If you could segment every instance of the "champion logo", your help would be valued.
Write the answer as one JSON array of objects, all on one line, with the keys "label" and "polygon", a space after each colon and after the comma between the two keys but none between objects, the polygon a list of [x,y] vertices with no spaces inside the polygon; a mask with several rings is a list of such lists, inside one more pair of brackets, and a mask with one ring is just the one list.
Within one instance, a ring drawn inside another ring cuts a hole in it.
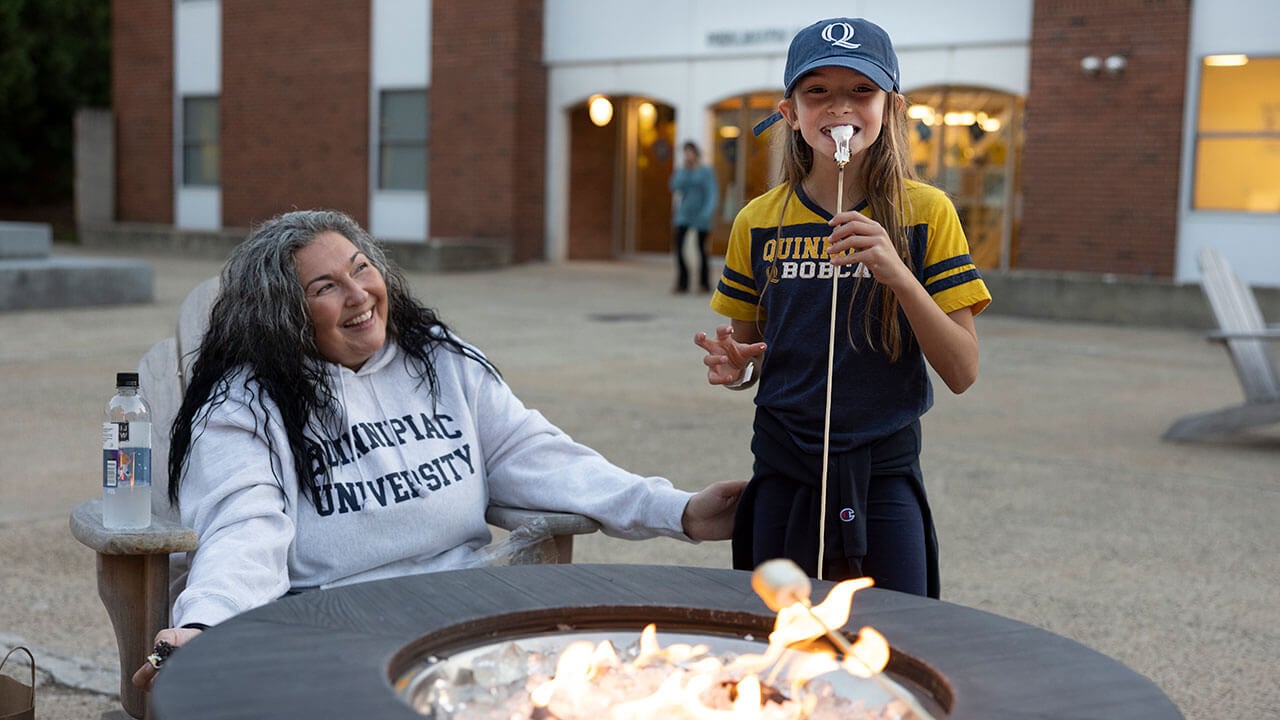
[{"label": "champion logo", "polygon": [[821,35],[822,39],[835,46],[850,49],[856,49],[860,47],[861,43],[852,43],[848,42],[854,37],[855,32],[854,28],[850,23],[844,22],[832,23],[823,28]]},{"label": "champion logo", "polygon": [[844,522],[852,522],[855,518],[855,511],[851,508],[844,508],[840,511],[839,518]]}]

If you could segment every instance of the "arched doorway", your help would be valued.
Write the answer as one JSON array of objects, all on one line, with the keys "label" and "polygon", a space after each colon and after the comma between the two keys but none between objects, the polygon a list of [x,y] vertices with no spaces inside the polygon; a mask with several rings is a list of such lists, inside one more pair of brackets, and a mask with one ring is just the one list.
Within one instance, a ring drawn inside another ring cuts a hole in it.
[{"label": "arched doorway", "polygon": [[646,97],[596,95],[569,109],[568,259],[610,259],[629,253],[670,252],[671,196],[667,185],[673,169],[675,118],[674,108]]},{"label": "arched doorway", "polygon": [[917,173],[921,178],[947,191],[953,198],[968,239],[975,264],[982,268],[1009,269],[1015,256],[1020,216],[1020,165],[1022,140],[1023,102],[1019,96],[988,88],[963,86],[935,86],[911,90],[906,94],[911,103],[908,110],[913,162]]},{"label": "arched doorway", "polygon": [[774,111],[781,95],[776,91],[740,95],[724,99],[713,106],[713,135],[716,146],[713,155],[713,164],[721,190],[721,201],[709,241],[709,252],[724,254],[734,217],[747,202],[766,191],[777,179],[778,158],[771,150],[771,132],[758,137],[752,134],[753,125]]}]

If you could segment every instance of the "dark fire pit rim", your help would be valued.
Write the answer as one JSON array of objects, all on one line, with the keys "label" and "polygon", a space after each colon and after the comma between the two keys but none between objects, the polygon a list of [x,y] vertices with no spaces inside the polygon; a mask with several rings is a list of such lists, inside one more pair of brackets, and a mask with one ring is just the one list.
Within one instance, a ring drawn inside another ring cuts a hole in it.
[{"label": "dark fire pit rim", "polygon": [[[367,720],[422,718],[397,697],[389,682],[388,667],[406,643],[448,626],[511,612],[558,609],[570,617],[588,607],[606,605],[656,605],[772,615],[751,589],[749,572],[684,566],[567,564],[481,568],[390,579],[286,597],[215,626],[175,653],[166,665],[151,696],[153,718],[195,720],[270,715],[275,718],[358,717]],[[1182,720],[1182,715],[1164,693],[1149,680],[1115,660],[1062,636],[1005,617],[949,603],[870,587],[856,594],[851,630],[872,625],[905,654],[926,660],[954,689],[950,720],[1101,716],[1141,720]],[[815,583],[814,598],[824,597],[830,583]]]}]

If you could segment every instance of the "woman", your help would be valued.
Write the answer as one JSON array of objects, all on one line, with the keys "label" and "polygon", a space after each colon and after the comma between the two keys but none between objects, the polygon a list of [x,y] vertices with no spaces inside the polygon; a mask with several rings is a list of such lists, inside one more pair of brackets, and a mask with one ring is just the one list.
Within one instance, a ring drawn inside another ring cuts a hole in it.
[{"label": "woman", "polygon": [[[455,337],[435,313],[412,298],[402,275],[390,266],[376,242],[348,216],[335,211],[299,211],[269,220],[232,254],[223,271],[221,291],[173,429],[170,457],[170,497],[199,538],[185,587],[172,608],[175,627],[161,631],[156,640],[177,647],[204,629],[291,592],[467,566],[492,539],[483,514],[488,503],[580,513],[598,520],[609,535],[635,539],[662,535],[692,540],[726,539],[743,482],[721,482],[691,496],[660,477],[643,478],[616,467],[521,404],[482,353]],[[134,683],[148,689],[156,671],[147,663],[134,675]]]},{"label": "woman", "polygon": [[672,247],[676,263],[677,275],[673,293],[686,293],[689,288],[689,271],[684,258],[685,239],[691,229],[696,232],[698,255],[698,280],[700,292],[710,292],[707,250],[707,242],[712,223],[712,216],[718,200],[718,185],[714,170],[701,163],[701,152],[697,144],[689,141],[683,145],[683,165],[674,172],[668,185],[678,200],[673,218],[674,230]]}]

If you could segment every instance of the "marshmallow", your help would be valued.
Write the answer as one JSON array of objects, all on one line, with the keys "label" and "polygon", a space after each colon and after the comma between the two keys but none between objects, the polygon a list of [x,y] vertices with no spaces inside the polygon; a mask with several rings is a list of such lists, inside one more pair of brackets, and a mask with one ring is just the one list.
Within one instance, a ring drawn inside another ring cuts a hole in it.
[{"label": "marshmallow", "polygon": [[842,168],[849,161],[850,157],[849,143],[853,135],[853,130],[852,126],[846,125],[841,125],[830,128],[830,134],[836,145],[836,150],[834,154],[835,160]]}]

